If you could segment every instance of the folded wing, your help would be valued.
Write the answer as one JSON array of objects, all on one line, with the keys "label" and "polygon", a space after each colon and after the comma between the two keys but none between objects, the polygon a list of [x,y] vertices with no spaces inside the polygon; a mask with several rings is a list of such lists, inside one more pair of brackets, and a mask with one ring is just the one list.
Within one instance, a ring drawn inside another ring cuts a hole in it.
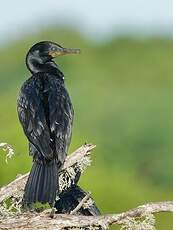
[{"label": "folded wing", "polygon": [[25,82],[21,89],[21,91],[18,100],[18,105],[17,107],[19,119],[22,125],[24,132],[28,139],[31,144],[37,149],[39,156],[36,157],[40,158],[44,158],[50,161],[53,157],[53,152],[50,146],[50,130],[47,124],[44,111],[42,99],[41,87],[42,87],[41,83],[38,78],[36,78],[32,77]]},{"label": "folded wing", "polygon": [[74,113],[70,98],[63,84],[59,82],[60,81],[55,78],[51,78],[50,80],[49,91],[49,95],[48,99],[49,105],[49,119],[50,123],[51,137],[54,141],[55,149],[55,153],[57,157],[60,164],[64,164],[63,163],[65,159],[70,142],[71,141],[72,127]]}]

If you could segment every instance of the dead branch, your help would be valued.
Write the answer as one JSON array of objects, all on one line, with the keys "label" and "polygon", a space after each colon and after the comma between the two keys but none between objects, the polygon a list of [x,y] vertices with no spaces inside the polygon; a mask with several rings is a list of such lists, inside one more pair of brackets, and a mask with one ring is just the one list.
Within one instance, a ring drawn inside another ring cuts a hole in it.
[{"label": "dead branch", "polygon": [[39,229],[50,229],[54,230],[67,229],[77,229],[86,228],[97,227],[101,226],[106,228],[110,225],[115,224],[122,224],[125,219],[135,217],[140,217],[144,215],[157,213],[160,212],[173,212],[173,201],[166,201],[168,202],[163,202],[149,203],[130,210],[119,214],[110,214],[98,216],[81,216],[73,215],[59,214],[55,215],[52,220],[49,215],[51,210],[47,210],[41,213],[34,213],[28,212],[18,216],[8,218],[0,221],[0,229],[11,229],[15,230],[19,229],[21,230],[26,229],[24,230]]},{"label": "dead branch", "polygon": [[70,214],[72,215],[76,214],[79,209],[80,211],[80,209],[89,198],[91,194],[90,191],[81,201],[76,207],[74,210],[72,210]]}]

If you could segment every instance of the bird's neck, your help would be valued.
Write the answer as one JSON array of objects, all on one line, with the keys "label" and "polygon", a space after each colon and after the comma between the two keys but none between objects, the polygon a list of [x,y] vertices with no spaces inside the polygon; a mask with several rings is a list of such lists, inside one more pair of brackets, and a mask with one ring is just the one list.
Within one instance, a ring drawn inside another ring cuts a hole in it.
[{"label": "bird's neck", "polygon": [[46,61],[40,60],[36,58],[35,58],[32,56],[27,56],[26,61],[26,63],[27,67],[32,74],[35,74],[40,72],[49,73],[57,76],[61,79],[64,80],[64,76],[62,72],[59,69],[56,63],[52,60]]}]

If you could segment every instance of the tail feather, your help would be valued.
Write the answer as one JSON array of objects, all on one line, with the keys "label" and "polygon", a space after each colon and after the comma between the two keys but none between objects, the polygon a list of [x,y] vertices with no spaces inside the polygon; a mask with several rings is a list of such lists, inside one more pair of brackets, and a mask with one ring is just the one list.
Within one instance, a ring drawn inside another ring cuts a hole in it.
[{"label": "tail feather", "polygon": [[23,200],[25,204],[30,204],[36,202],[46,203],[53,204],[55,200],[58,189],[58,171],[57,162],[53,161],[49,163],[42,163],[34,162],[29,176],[26,184],[25,189]]},{"label": "tail feather", "polygon": [[[53,190],[53,186],[54,188],[53,184],[53,180],[51,180],[50,183],[50,190]],[[48,173],[50,173],[50,177],[53,177],[53,170],[52,170]],[[52,199],[52,195],[54,194],[50,194],[50,199]]]},{"label": "tail feather", "polygon": [[33,166],[29,176],[28,179],[27,184],[26,182],[24,197],[26,194],[26,198],[28,196],[30,196],[30,199],[32,199],[31,195],[33,194],[32,189],[34,186],[33,185],[34,179],[31,180],[31,178],[35,178],[35,174],[37,173],[38,167],[37,169],[35,164],[33,164]]},{"label": "tail feather", "polygon": [[35,195],[35,199],[36,201],[39,200],[40,194],[39,196],[40,192],[40,188],[42,187],[42,179],[44,171],[43,172],[42,166],[43,165],[39,164],[38,169],[38,171],[36,175],[38,175],[37,179],[35,176],[33,185],[32,189],[34,190],[32,196],[34,197]]},{"label": "tail feather", "polygon": [[[45,179],[43,185],[43,189],[45,192],[45,194],[48,194],[47,190],[49,187],[47,183],[49,177],[48,172],[48,170],[45,170],[45,174],[44,177]],[[42,200],[44,196],[42,193]],[[47,198],[48,197],[44,198],[47,199]],[[52,189],[51,188],[51,190],[52,190]]]}]

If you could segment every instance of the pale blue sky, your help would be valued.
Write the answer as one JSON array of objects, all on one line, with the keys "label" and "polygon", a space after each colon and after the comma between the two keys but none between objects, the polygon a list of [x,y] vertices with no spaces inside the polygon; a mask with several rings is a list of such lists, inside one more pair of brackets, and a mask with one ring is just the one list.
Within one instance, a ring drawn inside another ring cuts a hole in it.
[{"label": "pale blue sky", "polygon": [[60,22],[71,23],[76,25],[77,29],[91,36],[108,36],[112,31],[117,32],[121,30],[135,31],[140,33],[144,31],[151,33],[156,33],[161,30],[165,33],[172,34],[173,26],[173,1],[169,0],[118,0],[120,1],[112,0],[38,0],[6,0],[1,2],[0,13],[0,41],[3,41],[7,39],[14,39],[23,35],[29,31],[33,30],[37,30],[43,26],[52,22],[56,24]]}]

